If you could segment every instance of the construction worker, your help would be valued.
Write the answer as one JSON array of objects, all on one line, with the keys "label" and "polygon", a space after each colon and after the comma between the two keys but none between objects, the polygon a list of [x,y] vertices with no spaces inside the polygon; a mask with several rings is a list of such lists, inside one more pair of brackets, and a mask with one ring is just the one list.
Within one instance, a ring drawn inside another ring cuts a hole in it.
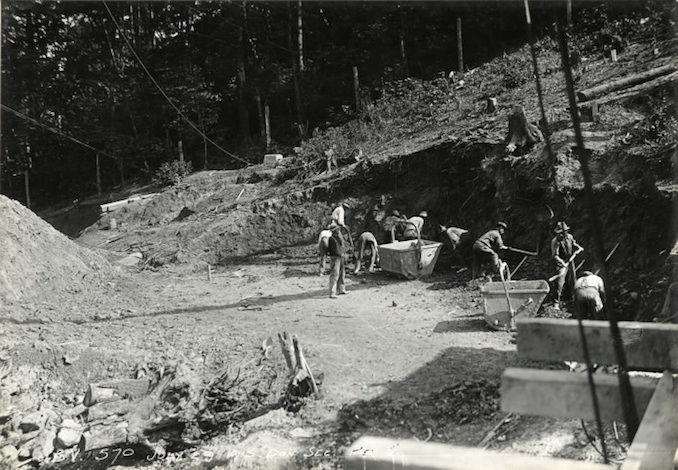
[{"label": "construction worker", "polygon": [[320,261],[319,268],[319,275],[321,276],[325,273],[326,265],[326,259],[328,254],[329,248],[329,240],[332,235],[331,225],[328,225],[326,229],[322,230],[319,235],[318,242],[318,252]]},{"label": "construction worker", "polygon": [[468,230],[463,229],[455,227],[448,228],[443,225],[440,225],[440,234],[445,234],[451,242],[452,247],[452,251],[455,251],[458,246],[463,242],[463,239],[468,239]]},{"label": "construction worker", "polygon": [[416,216],[407,219],[408,224],[405,224],[403,235],[403,240],[418,239],[418,233],[421,237],[421,233],[424,227],[425,220],[428,216],[427,211],[422,211]]},{"label": "construction worker", "polygon": [[362,266],[363,259],[365,254],[366,248],[370,250],[370,261],[368,267],[368,272],[374,272],[375,265],[378,260],[378,247],[376,237],[370,232],[363,232],[359,237],[357,241],[357,246],[355,250],[356,261],[355,264],[354,274],[358,274]]},{"label": "construction worker", "polygon": [[345,209],[347,206],[346,202],[341,201],[336,208],[335,207],[330,218],[337,223],[340,227],[346,228],[345,221]]},{"label": "construction worker", "polygon": [[329,288],[330,298],[337,298],[337,294],[347,294],[345,286],[345,266],[346,244],[339,225],[334,220],[331,226],[332,235],[329,240],[329,247],[328,252],[331,260],[330,265]]},{"label": "construction worker", "polygon": [[487,263],[491,264],[493,271],[499,273],[502,266],[502,262],[498,253],[501,250],[507,249],[503,242],[502,236],[507,229],[507,225],[500,220],[493,229],[485,233],[475,241],[472,250],[472,278],[475,279],[479,273],[483,264]]},{"label": "construction worker", "polygon": [[582,319],[596,320],[600,320],[604,319],[601,313],[603,309],[605,300],[605,289],[603,279],[589,271],[584,271],[581,276],[576,281],[574,287],[574,296],[575,308]]},{"label": "construction worker", "polygon": [[559,269],[556,287],[556,297],[554,305],[555,310],[560,308],[562,293],[566,282],[572,287],[575,279],[574,265],[573,263],[575,256],[584,250],[575,240],[569,232],[570,227],[563,221],[559,221],[554,230],[556,235],[551,242],[551,247],[552,257],[556,263],[558,271]]},{"label": "construction worker", "polygon": [[400,210],[394,209],[389,216],[386,217],[382,220],[381,227],[383,231],[383,240],[380,241],[383,243],[388,243],[394,241],[391,237],[393,227],[396,227],[395,233],[399,232],[398,231],[398,226],[403,220],[407,220],[401,215]]}]

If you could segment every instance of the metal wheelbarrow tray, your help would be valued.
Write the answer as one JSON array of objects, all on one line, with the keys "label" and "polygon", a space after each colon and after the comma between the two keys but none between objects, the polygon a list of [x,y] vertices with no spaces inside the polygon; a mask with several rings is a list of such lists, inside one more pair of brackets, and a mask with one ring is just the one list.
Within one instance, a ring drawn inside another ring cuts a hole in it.
[{"label": "metal wheelbarrow tray", "polygon": [[[417,229],[418,238],[415,240],[397,241],[379,246],[380,267],[384,271],[396,274],[404,277],[408,279],[414,279],[430,275],[433,271],[442,247],[442,243],[426,240],[422,240]],[[392,239],[394,239],[394,234],[392,229]]]},{"label": "metal wheelbarrow tray", "polygon": [[532,281],[518,281],[490,282],[481,287],[481,291],[484,317],[488,325],[497,330],[509,330],[512,324],[511,319],[513,310],[513,317],[529,317],[534,316],[550,290],[548,282],[544,280],[536,280]]}]

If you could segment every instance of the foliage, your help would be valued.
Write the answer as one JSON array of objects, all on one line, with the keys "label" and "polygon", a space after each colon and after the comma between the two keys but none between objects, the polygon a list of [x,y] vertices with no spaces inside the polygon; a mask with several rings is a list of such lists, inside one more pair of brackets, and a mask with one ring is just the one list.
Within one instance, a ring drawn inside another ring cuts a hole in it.
[{"label": "foliage", "polygon": [[190,162],[176,160],[169,162],[164,162],[156,172],[156,181],[162,185],[177,185],[187,176],[192,172],[192,166]]}]

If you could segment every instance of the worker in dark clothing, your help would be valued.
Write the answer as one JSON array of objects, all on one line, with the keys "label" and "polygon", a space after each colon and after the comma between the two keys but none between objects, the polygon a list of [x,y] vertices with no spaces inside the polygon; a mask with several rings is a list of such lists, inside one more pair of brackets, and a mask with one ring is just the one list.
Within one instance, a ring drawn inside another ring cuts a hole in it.
[{"label": "worker in dark clothing", "polygon": [[500,250],[507,249],[503,242],[502,236],[507,229],[507,225],[501,221],[496,224],[495,228],[487,232],[477,239],[474,244],[472,250],[472,278],[475,279],[479,273],[482,265],[487,263],[491,264],[494,272],[499,273],[501,268],[502,262],[498,253]]},{"label": "worker in dark clothing", "polygon": [[346,244],[342,234],[340,226],[334,221],[331,225],[332,235],[329,241],[329,254],[331,260],[329,282],[330,298],[337,298],[337,294],[347,294],[345,286],[345,266]]},{"label": "worker in dark clothing", "polygon": [[554,231],[556,235],[551,242],[551,247],[552,257],[556,263],[556,266],[559,271],[556,286],[556,296],[554,308],[560,309],[561,298],[566,282],[573,289],[575,278],[575,272],[573,263],[575,256],[584,250],[575,240],[573,236],[569,233],[569,226],[563,221],[558,222]]},{"label": "worker in dark clothing", "polygon": [[398,234],[402,232],[401,222],[407,219],[396,209],[391,212],[391,215],[385,217],[382,221],[381,227],[383,231],[383,237],[380,237],[379,243],[389,243],[395,240],[391,236],[393,227],[396,227],[395,234],[396,235],[395,239],[398,239]]}]

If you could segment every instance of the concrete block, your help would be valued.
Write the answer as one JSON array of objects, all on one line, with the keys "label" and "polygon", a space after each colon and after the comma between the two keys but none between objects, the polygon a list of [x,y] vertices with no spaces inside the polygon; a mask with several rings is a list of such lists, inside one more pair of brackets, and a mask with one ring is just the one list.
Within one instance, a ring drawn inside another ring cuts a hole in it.
[{"label": "concrete block", "polygon": [[267,154],[265,155],[264,156],[264,166],[270,168],[275,168],[278,164],[283,159],[283,155],[279,154]]}]

